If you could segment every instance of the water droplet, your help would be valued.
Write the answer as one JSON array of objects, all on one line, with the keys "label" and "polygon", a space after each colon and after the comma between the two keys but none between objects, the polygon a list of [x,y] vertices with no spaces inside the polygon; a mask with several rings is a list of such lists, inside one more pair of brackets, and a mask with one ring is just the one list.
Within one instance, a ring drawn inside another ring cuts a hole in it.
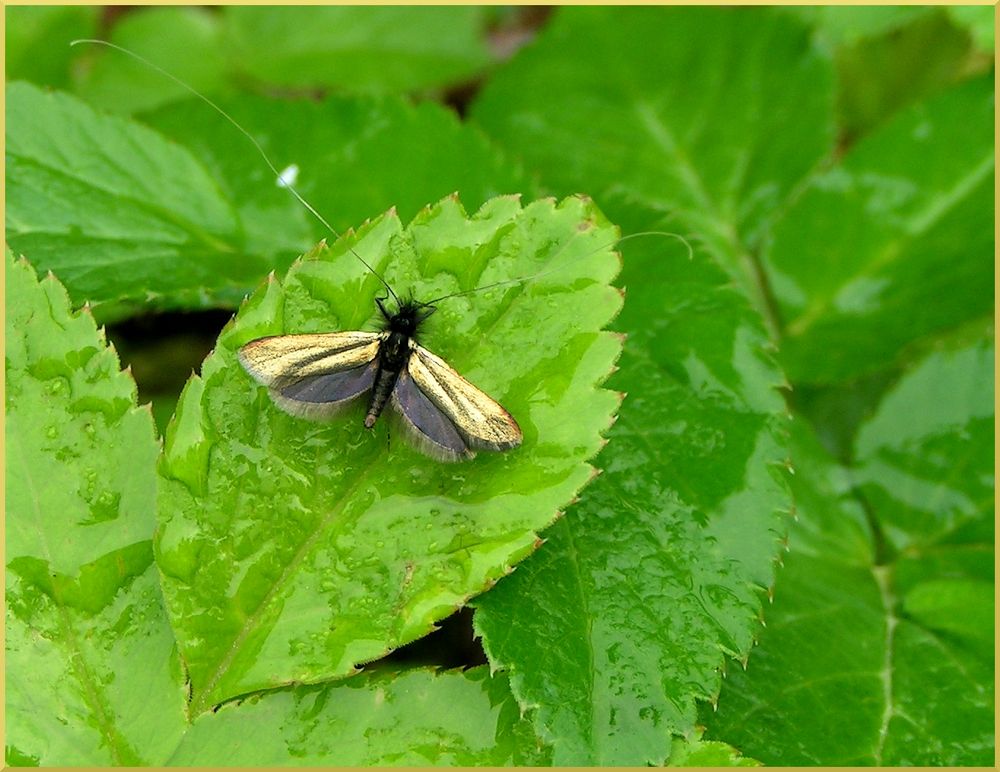
[{"label": "water droplet", "polygon": [[47,427],[45,434],[50,439],[54,439],[59,435],[58,428],[54,425]]},{"label": "water droplet", "polygon": [[118,517],[121,497],[119,493],[108,491],[103,492],[95,498],[93,496],[93,482],[87,485],[87,498],[91,500],[90,511],[91,516],[94,522],[100,522],[112,520]]}]

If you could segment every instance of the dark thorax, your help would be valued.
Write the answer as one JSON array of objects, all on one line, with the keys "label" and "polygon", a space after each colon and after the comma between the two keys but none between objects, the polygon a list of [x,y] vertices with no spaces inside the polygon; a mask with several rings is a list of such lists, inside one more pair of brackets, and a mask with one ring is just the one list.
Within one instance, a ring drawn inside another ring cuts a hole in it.
[{"label": "dark thorax", "polygon": [[384,318],[384,331],[388,333],[379,348],[378,367],[364,424],[366,428],[372,428],[392,393],[400,374],[407,364],[411,351],[411,339],[415,338],[418,328],[434,311],[433,307],[423,307],[412,301],[402,302],[395,314],[389,312],[385,307],[382,300],[377,298],[376,303]]}]

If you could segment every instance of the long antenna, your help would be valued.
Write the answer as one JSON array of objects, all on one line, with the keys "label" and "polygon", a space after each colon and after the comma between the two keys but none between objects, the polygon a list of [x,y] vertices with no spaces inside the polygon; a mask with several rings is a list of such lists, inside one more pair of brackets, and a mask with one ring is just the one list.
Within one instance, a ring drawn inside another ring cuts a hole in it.
[{"label": "long antenna", "polygon": [[[284,178],[256,139],[231,116],[213,101],[168,71],[130,50],[108,41],[96,39],[77,39],[70,42],[70,46],[81,44],[93,44],[106,46],[129,56],[174,82],[201,100],[223,117],[251,142],[281,185],[289,190],[300,203],[339,240],[341,236],[319,212]],[[399,298],[382,275],[377,271],[349,244],[348,248],[371,273],[379,279],[398,304]]]},{"label": "long antenna", "polygon": [[[467,290],[445,295],[426,302],[419,303],[420,306],[430,306],[443,300],[472,294],[501,286],[514,285],[537,279],[558,270],[561,266],[554,266],[543,271],[529,276],[516,279],[504,280]],[[623,242],[637,237],[660,236],[675,238],[684,244],[688,251],[689,259],[693,259],[694,253],[690,242],[683,236],[677,233],[662,231],[645,231],[630,234],[596,248],[583,257],[587,257],[609,247],[614,247]],[[568,247],[569,241],[563,248]]]}]

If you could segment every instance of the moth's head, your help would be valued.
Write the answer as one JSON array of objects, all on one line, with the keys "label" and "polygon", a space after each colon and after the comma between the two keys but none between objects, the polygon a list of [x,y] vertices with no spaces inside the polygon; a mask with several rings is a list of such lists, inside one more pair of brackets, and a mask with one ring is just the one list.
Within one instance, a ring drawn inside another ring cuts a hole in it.
[{"label": "moth's head", "polygon": [[375,300],[384,318],[384,329],[390,332],[395,332],[410,336],[414,336],[422,323],[437,309],[433,306],[422,304],[410,298],[400,302],[396,311],[392,313],[385,308],[381,299]]}]

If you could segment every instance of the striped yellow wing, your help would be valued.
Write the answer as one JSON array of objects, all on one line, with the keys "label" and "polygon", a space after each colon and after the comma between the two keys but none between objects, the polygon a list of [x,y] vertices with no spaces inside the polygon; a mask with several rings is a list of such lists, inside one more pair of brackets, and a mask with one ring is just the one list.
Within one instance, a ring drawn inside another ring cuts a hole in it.
[{"label": "striped yellow wing", "polygon": [[412,352],[407,365],[408,372],[417,386],[438,409],[444,413],[466,440],[470,448],[501,451],[518,447],[522,440],[522,433],[516,421],[501,405],[462,377],[442,359],[426,349],[411,342]]},{"label": "striped yellow wing", "polygon": [[286,378],[326,374],[367,364],[376,356],[382,337],[381,333],[351,331],[330,333],[286,335],[261,338],[248,343],[240,349],[238,355],[241,363],[250,375],[263,385],[272,386]]},{"label": "striped yellow wing", "polygon": [[318,419],[332,416],[342,407],[371,389],[377,370],[377,357],[384,334],[358,331],[329,333],[289,335],[263,338],[252,341],[241,348],[238,355],[243,366],[252,377],[269,388],[271,398],[284,411],[300,417]]}]

